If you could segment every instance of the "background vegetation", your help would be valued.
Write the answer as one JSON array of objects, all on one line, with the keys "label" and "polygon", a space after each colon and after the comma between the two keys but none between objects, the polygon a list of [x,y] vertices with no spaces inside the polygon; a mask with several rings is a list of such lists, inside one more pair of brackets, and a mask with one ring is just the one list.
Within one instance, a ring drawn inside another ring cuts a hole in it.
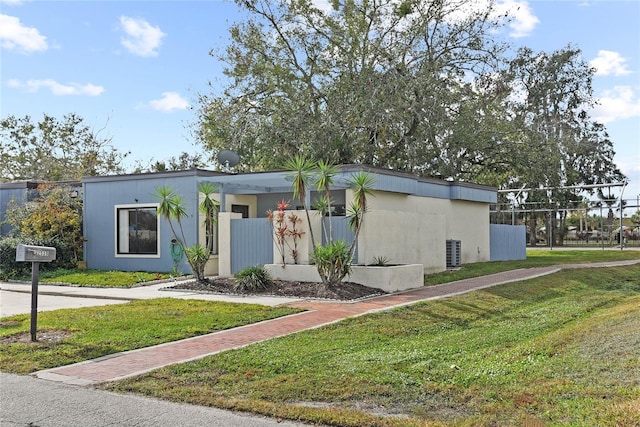
[{"label": "background vegetation", "polygon": [[124,171],[122,163],[129,153],[122,153],[113,147],[110,138],[100,136],[101,130],[96,131],[84,122],[83,118],[73,112],[60,119],[47,114],[38,122],[33,122],[29,115],[21,118],[10,115],[0,120],[0,134],[3,150],[0,156],[0,181],[9,180],[31,180],[64,181],[79,180],[84,176],[91,176],[120,173]]},{"label": "background vegetation", "polygon": [[12,200],[8,202],[3,222],[10,226],[8,235],[0,237],[0,279],[16,278],[23,276],[31,271],[31,263],[15,262],[17,244],[25,244],[52,247],[56,248],[56,260],[50,263],[41,263],[40,268],[43,272],[64,268],[75,268],[78,261],[82,259],[84,240],[82,226],[82,200],[76,188],[70,185],[42,183],[35,189],[30,189],[31,194],[27,196],[27,200]]}]

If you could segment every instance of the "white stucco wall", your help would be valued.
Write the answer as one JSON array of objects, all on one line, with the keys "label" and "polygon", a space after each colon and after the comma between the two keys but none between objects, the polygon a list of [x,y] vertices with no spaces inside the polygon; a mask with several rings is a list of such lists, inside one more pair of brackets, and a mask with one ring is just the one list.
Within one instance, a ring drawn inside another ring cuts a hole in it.
[{"label": "white stucco wall", "polygon": [[[423,263],[426,273],[446,270],[446,239],[462,240],[462,263],[489,261],[490,251],[489,204],[474,202],[420,197],[388,192],[375,191],[373,196],[368,198],[368,209],[358,243],[358,263],[372,263],[375,257],[387,257],[391,263]],[[352,194],[347,194],[347,199],[351,198]]]},{"label": "white stucco wall", "polygon": [[423,264],[425,273],[441,271],[446,269],[445,237],[446,219],[443,214],[370,209],[365,216],[364,223],[358,241],[358,264],[369,264],[374,263],[376,257],[383,257],[388,259],[390,264]]},{"label": "white stucco wall", "polygon": [[225,211],[231,212],[232,208],[232,205],[244,205],[249,206],[249,218],[257,218],[257,196],[253,195],[247,195],[227,194],[225,197]]},{"label": "white stucco wall", "polygon": [[490,261],[490,221],[489,208],[488,204],[465,201],[450,201],[450,212],[447,216],[447,227],[448,239],[461,240],[462,244],[462,263],[470,263]]},{"label": "white stucco wall", "polygon": [[484,203],[455,200],[431,199],[424,199],[430,201],[425,204],[420,204],[426,209],[443,213],[446,217],[446,239],[459,240],[462,242],[462,263],[470,263],[481,262],[490,260],[490,227],[489,208],[488,204]]},{"label": "white stucco wall", "polygon": [[[313,251],[313,246],[306,215],[304,210],[289,210],[284,211],[285,219],[285,223],[290,230],[292,226],[289,221],[290,214],[296,215],[299,220],[296,225],[296,230],[302,234],[297,240],[297,247],[298,257],[297,264],[310,264],[310,258]],[[308,211],[314,238],[317,243],[321,242],[321,217],[314,211]],[[294,246],[294,240],[292,236],[288,236],[285,240],[284,250],[285,264],[295,264],[291,251]],[[282,256],[281,252],[282,248],[278,244],[274,237],[273,255],[274,253],[274,264],[282,265]]]},{"label": "white stucco wall", "polygon": [[231,220],[242,218],[242,214],[229,212],[220,212],[218,219],[218,245],[219,249],[218,260],[218,274],[223,277],[227,277],[232,275],[231,270]]}]

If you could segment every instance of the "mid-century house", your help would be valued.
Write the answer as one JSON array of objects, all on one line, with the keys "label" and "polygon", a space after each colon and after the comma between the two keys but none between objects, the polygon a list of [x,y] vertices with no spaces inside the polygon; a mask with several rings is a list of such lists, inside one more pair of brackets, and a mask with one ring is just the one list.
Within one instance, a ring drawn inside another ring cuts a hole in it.
[{"label": "mid-century house", "polygon": [[[85,250],[85,260],[89,268],[131,271],[171,271],[175,268],[188,273],[190,268],[177,252],[168,223],[157,215],[158,200],[153,196],[158,187],[167,185],[184,198],[189,215],[182,223],[188,244],[205,241],[204,220],[198,210],[199,199],[198,184],[206,180],[218,187],[216,198],[221,204],[217,227],[217,244],[207,268],[207,274],[228,276],[248,266],[277,263],[271,225],[266,218],[268,210],[275,209],[279,200],[291,200],[291,209],[299,208],[292,195],[290,179],[286,171],[231,173],[194,169],[183,171],[83,178]],[[374,176],[373,193],[368,200],[369,206],[358,241],[355,263],[370,264],[377,258],[384,258],[393,264],[422,264],[424,273],[438,272],[460,264],[496,260],[525,258],[524,229],[490,225],[489,205],[496,202],[497,192],[495,188],[470,183],[422,178],[389,170],[356,165],[342,165],[335,177],[331,194],[334,206],[334,236],[350,240],[352,235],[346,224],[344,213],[353,196],[347,182],[354,173],[363,170]],[[312,191],[307,196],[308,202],[313,201],[317,194]]]}]

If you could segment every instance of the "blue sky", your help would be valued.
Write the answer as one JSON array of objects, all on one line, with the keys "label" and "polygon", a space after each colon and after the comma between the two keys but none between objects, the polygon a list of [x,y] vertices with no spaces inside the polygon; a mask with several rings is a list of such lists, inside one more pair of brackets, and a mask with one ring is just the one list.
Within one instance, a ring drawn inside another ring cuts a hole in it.
[{"label": "blue sky", "polygon": [[[220,0],[178,1],[48,1],[0,0],[0,117],[30,115],[36,122],[46,113],[60,118],[67,113],[77,113],[102,136],[112,138],[114,146],[123,151],[131,151],[130,164],[137,160],[145,164],[153,160],[164,160],[186,151],[193,153],[201,151],[190,136],[188,125],[195,120],[195,112],[188,107],[194,105],[197,93],[210,93],[209,84],[219,87],[222,67],[208,52],[212,49],[223,49],[227,42],[229,23],[241,18],[234,3]],[[630,179],[624,198],[635,199],[640,193],[640,1],[580,1],[498,0],[500,5],[517,9],[516,18],[507,33],[512,44],[550,52],[571,43],[582,50],[584,58],[598,69],[594,82],[594,90],[601,103],[590,114],[606,125],[616,150],[616,162]]]}]

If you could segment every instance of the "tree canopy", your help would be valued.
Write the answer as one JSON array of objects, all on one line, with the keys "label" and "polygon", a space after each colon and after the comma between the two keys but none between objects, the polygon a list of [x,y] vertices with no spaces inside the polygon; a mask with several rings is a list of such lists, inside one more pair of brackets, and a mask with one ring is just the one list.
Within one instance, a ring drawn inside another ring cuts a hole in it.
[{"label": "tree canopy", "polygon": [[200,95],[198,115],[194,128],[197,139],[212,153],[231,148],[241,156],[240,169],[265,169],[282,167],[286,159],[301,155],[334,163],[360,163],[422,175],[467,180],[501,187],[586,184],[620,179],[622,175],[613,163],[613,146],[603,125],[593,122],[586,112],[593,103],[591,80],[594,71],[582,60],[580,50],[569,45],[552,53],[536,53],[526,48],[515,51],[495,35],[510,17],[499,11],[494,2],[469,2],[465,0],[412,0],[391,2],[379,0],[331,0],[330,7],[320,8],[313,0],[236,0],[237,5],[248,13],[247,19],[230,27],[231,42],[225,52],[211,52],[225,64],[226,85],[219,91]]},{"label": "tree canopy", "polygon": [[182,152],[177,156],[173,156],[165,160],[155,160],[153,159],[145,164],[141,161],[137,162],[132,173],[139,173],[162,172],[184,170],[196,168],[202,168],[206,167],[206,162],[203,157],[202,153],[191,154],[187,152]]},{"label": "tree canopy", "polygon": [[202,96],[198,135],[208,148],[215,150],[225,147],[236,150],[246,165],[269,168],[282,163],[281,159],[300,154],[337,163],[363,163],[403,170],[421,171],[430,163],[456,115],[452,102],[473,94],[463,82],[464,76],[496,69],[503,46],[495,42],[490,30],[497,25],[490,8],[465,15],[460,13],[469,3],[463,0],[437,2],[333,1],[331,10],[317,9],[312,1],[237,1],[253,18],[230,28],[231,42],[227,52],[219,57],[228,65],[225,72],[230,82],[221,96]]},{"label": "tree canopy", "polygon": [[124,173],[122,162],[129,153],[119,152],[111,143],[111,139],[101,137],[87,125],[81,117],[75,114],[67,114],[61,120],[44,113],[43,119],[35,124],[29,115],[22,118],[10,116],[0,120],[0,133],[2,150],[0,154],[0,180],[38,180],[55,181],[78,180],[83,176]]},{"label": "tree canopy", "polygon": [[520,49],[517,56],[511,63],[506,75],[507,84],[513,88],[513,100],[506,104],[513,114],[511,125],[519,131],[512,140],[520,147],[514,153],[517,157],[509,186],[525,185],[529,187],[540,186],[552,187],[599,184],[621,180],[623,176],[613,161],[613,145],[603,125],[591,120],[586,110],[594,104],[591,83],[594,70],[581,59],[581,51],[569,46],[550,54],[542,52],[536,54],[527,48]]}]

